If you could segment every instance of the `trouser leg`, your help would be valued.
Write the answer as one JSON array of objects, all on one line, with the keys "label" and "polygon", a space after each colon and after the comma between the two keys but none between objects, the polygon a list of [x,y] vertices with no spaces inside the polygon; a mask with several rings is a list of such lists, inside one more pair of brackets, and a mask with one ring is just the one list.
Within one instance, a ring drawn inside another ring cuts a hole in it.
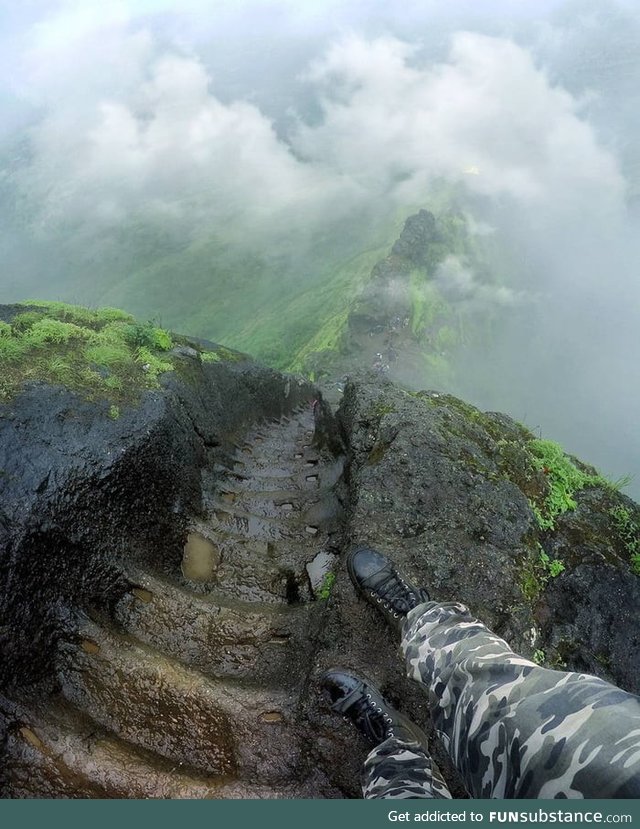
[{"label": "trouser leg", "polygon": [[364,764],[362,788],[364,797],[368,799],[450,799],[451,795],[436,764],[418,743],[405,743],[391,737],[373,749],[366,759]]},{"label": "trouser leg", "polygon": [[472,796],[504,798],[640,797],[640,699],[594,676],[546,669],[514,653],[504,640],[492,633],[461,604],[427,602],[408,613],[402,643],[409,676],[427,687],[432,722]]}]

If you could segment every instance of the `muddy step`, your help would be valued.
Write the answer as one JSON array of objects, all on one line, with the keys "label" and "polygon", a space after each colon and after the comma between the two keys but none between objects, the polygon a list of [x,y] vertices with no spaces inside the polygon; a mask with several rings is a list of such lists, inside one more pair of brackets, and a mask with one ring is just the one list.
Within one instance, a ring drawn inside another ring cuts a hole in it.
[{"label": "muddy step", "polygon": [[226,508],[237,508],[243,512],[265,517],[284,519],[290,519],[294,513],[298,513],[313,503],[318,497],[318,492],[310,488],[303,490],[293,490],[279,489],[256,491],[248,491],[239,486],[225,483],[220,486],[217,492],[215,506]]},{"label": "muddy step", "polygon": [[261,444],[251,447],[246,447],[235,455],[235,462],[241,464],[247,469],[267,469],[271,467],[279,467],[285,462],[295,467],[307,464],[319,463],[320,459],[317,451],[303,444],[286,442],[270,445]]},{"label": "muddy step", "polygon": [[209,596],[197,595],[149,574],[136,574],[130,591],[122,597],[115,609],[115,619],[124,631],[150,646],[210,676],[244,678],[256,684],[278,681],[287,686],[295,682],[309,653],[308,620],[305,607],[282,604],[255,605],[238,602],[231,604],[226,596],[222,605]]},{"label": "muddy step", "polygon": [[173,762],[125,743],[93,721],[68,705],[52,702],[43,711],[20,711],[12,717],[13,723],[6,742],[4,762],[9,798],[204,798],[219,797],[224,781],[190,773]]},{"label": "muddy step", "polygon": [[216,533],[222,531],[227,535],[236,536],[242,539],[255,539],[261,541],[274,542],[299,538],[301,533],[308,532],[307,527],[310,523],[318,529],[321,527],[330,531],[335,523],[334,519],[337,515],[338,505],[336,499],[327,498],[311,503],[302,512],[287,508],[280,516],[260,516],[249,513],[234,505],[218,504],[210,513],[210,525]]},{"label": "muddy step", "polygon": [[274,517],[258,516],[227,505],[220,504],[217,508],[213,508],[210,514],[210,522],[212,527],[223,530],[226,534],[267,541],[276,541],[283,538],[292,538],[296,531],[295,527],[289,527],[286,516]]},{"label": "muddy step", "polygon": [[317,488],[320,477],[319,473],[314,470],[303,469],[293,472],[290,468],[281,470],[283,474],[275,477],[248,474],[241,466],[236,470],[229,470],[215,467],[219,477],[218,489],[241,490],[249,492],[258,492],[274,490],[306,493],[311,492]]},{"label": "muddy step", "polygon": [[200,525],[190,532],[183,553],[180,578],[179,574],[166,574],[188,590],[199,593],[210,593],[213,588],[223,596],[222,603],[227,604],[224,598],[226,592],[227,599],[280,604],[304,601],[306,596],[304,575],[306,563],[322,542],[320,538],[301,538],[302,534],[294,538],[269,541],[240,536],[225,532],[219,527]]},{"label": "muddy step", "polygon": [[188,771],[185,767],[124,742],[87,717],[65,705],[54,701],[38,712],[22,710],[11,717],[12,724],[4,748],[4,777],[6,784],[5,796],[10,798],[189,799],[241,799],[308,798],[325,789],[327,797],[340,797],[341,793],[332,789],[325,779],[275,783],[271,785],[257,784],[249,780],[204,776]]},{"label": "muddy step", "polygon": [[[240,765],[252,766],[255,774],[259,774],[259,745],[277,742],[277,730],[292,719],[295,696],[278,690],[260,691],[226,681],[214,681],[139,643],[87,621],[77,640],[62,647],[59,654],[58,679],[63,696],[80,710],[124,740],[180,764],[216,775],[235,775]],[[274,771],[274,763],[267,763],[267,768]]]}]

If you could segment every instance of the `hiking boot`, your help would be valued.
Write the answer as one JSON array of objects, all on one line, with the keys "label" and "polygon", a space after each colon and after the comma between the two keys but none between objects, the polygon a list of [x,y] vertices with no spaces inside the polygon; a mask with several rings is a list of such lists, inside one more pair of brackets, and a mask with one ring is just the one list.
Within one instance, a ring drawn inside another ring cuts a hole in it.
[{"label": "hiking boot", "polygon": [[347,561],[348,572],[354,585],[366,600],[379,610],[393,628],[400,632],[407,613],[417,606],[429,600],[428,592],[409,583],[403,578],[388,557],[371,548],[363,547],[353,550],[349,555]]},{"label": "hiking boot", "polygon": [[320,683],[333,711],[342,715],[345,720],[351,721],[370,742],[376,746],[392,736],[403,742],[419,743],[427,751],[427,737],[421,729],[387,703],[378,690],[365,680],[340,669],[333,669],[323,675]]}]

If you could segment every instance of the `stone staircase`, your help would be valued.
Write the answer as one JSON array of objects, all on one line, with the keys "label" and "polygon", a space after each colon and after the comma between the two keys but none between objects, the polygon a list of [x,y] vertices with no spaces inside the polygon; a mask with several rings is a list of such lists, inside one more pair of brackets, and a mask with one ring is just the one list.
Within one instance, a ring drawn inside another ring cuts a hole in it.
[{"label": "stone staircase", "polygon": [[256,426],[231,453],[221,455],[212,477],[214,484],[205,494],[206,517],[193,523],[180,568],[172,572],[131,567],[124,573],[130,586],[109,617],[96,613],[81,616],[73,635],[61,643],[57,659],[58,694],[29,708],[0,700],[10,726],[5,741],[5,788],[9,797],[209,798],[342,797],[317,769],[314,760],[314,740],[303,715],[307,678],[313,663],[314,639],[326,605],[321,598],[322,572],[339,548],[340,508],[332,489],[340,473],[340,460],[322,455],[313,445],[314,415],[308,407],[280,420]]}]

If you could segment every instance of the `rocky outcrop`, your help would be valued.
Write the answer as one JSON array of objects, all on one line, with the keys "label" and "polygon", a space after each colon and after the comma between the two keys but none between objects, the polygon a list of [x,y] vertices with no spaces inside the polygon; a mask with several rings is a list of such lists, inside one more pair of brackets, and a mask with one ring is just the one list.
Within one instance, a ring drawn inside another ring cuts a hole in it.
[{"label": "rocky outcrop", "polygon": [[[640,690],[640,633],[637,623],[640,578],[632,570],[632,550],[615,516],[627,515],[639,545],[640,508],[604,482],[586,487],[574,495],[576,506],[555,518],[553,529],[542,529],[534,508],[550,491],[554,469],[536,469],[530,447],[535,436],[503,414],[483,413],[457,399],[434,392],[411,394],[373,375],[348,384],[339,414],[350,457],[347,478],[349,512],[345,538],[346,545],[366,543],[386,551],[419,584],[427,585],[434,599],[461,601],[522,654],[552,668],[590,671],[636,693]],[[404,677],[397,644],[379,614],[365,602],[356,599],[346,571],[340,569],[317,657],[317,671],[336,666],[352,667],[370,677],[396,705],[422,723],[428,722],[424,693]],[[333,768],[342,787],[357,779],[366,743],[354,758],[352,730],[335,722],[318,701],[308,713],[317,730],[322,767]],[[437,740],[433,738],[431,748],[457,797],[464,793]]]}]

